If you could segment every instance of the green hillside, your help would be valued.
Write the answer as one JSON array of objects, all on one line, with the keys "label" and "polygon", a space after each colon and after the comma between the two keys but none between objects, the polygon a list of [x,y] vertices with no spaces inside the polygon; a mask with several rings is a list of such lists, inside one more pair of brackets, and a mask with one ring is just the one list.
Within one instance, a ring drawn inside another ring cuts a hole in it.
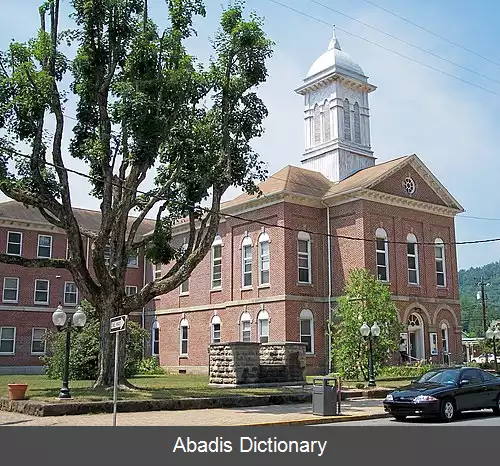
[{"label": "green hillside", "polygon": [[490,285],[485,287],[485,292],[487,297],[486,306],[487,323],[494,319],[500,319],[500,262],[496,261],[481,267],[477,267],[459,271],[459,284],[461,307],[461,323],[464,331],[471,336],[484,336],[483,325],[483,318],[481,305],[481,301],[477,299],[477,293],[479,289],[477,285],[481,278]]}]

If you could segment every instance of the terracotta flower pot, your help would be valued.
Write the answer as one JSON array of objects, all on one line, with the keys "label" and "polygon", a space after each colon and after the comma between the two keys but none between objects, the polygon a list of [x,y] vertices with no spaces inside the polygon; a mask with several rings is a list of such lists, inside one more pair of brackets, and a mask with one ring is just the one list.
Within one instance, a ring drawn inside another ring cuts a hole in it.
[{"label": "terracotta flower pot", "polygon": [[10,384],[8,385],[9,389],[9,396],[10,400],[21,400],[25,399],[25,393],[29,385],[25,384]]}]

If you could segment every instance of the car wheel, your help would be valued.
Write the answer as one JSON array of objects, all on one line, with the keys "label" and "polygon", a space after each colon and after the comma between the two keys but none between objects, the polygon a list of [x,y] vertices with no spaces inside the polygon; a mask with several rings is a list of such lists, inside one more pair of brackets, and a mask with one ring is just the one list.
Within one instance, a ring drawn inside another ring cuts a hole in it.
[{"label": "car wheel", "polygon": [[407,416],[403,415],[394,415],[394,419],[397,421],[403,421],[405,420]]},{"label": "car wheel", "polygon": [[455,411],[455,405],[453,399],[449,398],[446,398],[442,400],[440,410],[440,419],[445,422],[451,422],[455,417],[456,412]]},{"label": "car wheel", "polygon": [[499,415],[500,415],[500,396],[499,394],[496,400],[496,404],[494,408],[493,409],[494,414]]}]

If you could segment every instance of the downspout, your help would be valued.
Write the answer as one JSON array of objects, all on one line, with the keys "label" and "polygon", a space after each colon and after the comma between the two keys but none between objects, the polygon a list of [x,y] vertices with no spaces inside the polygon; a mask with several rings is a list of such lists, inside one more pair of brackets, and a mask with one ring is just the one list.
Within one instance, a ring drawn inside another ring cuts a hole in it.
[{"label": "downspout", "polygon": [[330,323],[332,319],[331,301],[332,299],[332,269],[331,246],[331,241],[330,218],[330,208],[327,204],[322,201],[322,204],[325,205],[327,214],[327,237],[328,251],[327,255],[328,269],[328,341],[327,345],[328,363],[328,374],[331,374],[332,370],[331,355],[332,346],[331,348],[331,332]]},{"label": "downspout", "polygon": [[[143,278],[142,287],[146,286],[145,285],[146,277],[146,257],[144,253],[143,255]],[[145,306],[142,307],[142,312],[141,319],[142,329],[145,330]],[[142,351],[143,355],[143,359],[145,359],[146,340],[143,337],[143,347]]]}]

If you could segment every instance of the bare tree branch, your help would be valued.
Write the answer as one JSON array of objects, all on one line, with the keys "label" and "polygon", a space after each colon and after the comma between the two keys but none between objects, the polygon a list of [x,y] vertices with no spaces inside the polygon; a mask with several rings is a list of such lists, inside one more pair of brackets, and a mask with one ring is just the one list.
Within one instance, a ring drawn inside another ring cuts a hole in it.
[{"label": "bare tree branch", "polygon": [[60,259],[29,259],[22,257],[18,256],[14,256],[0,253],[0,263],[4,263],[14,265],[18,265],[23,267],[34,268],[46,268],[48,267],[60,269],[71,269],[71,265],[69,261]]}]

